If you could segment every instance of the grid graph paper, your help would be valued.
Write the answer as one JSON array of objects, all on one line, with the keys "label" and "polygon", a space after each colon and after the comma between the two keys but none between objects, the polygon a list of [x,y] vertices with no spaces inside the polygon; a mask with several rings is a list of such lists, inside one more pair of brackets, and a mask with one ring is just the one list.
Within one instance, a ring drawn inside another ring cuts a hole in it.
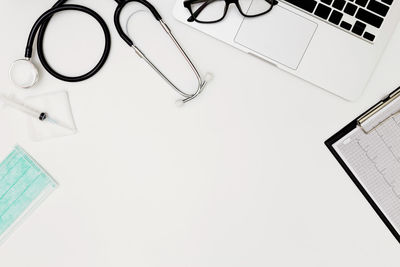
[{"label": "grid graph paper", "polygon": [[391,117],[369,133],[367,135],[359,126],[333,145],[334,148],[383,213],[398,232],[400,232],[400,113]]}]

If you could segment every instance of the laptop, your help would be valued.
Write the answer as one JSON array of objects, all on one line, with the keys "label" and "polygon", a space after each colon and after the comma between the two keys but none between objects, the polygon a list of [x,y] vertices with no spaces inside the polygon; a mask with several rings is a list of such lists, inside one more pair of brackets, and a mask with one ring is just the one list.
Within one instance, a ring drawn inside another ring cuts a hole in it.
[{"label": "laptop", "polygon": [[[240,14],[235,5],[230,5],[226,16],[221,22],[210,24],[204,24],[196,22],[187,22],[191,15],[189,11],[183,4],[184,0],[178,0],[174,9],[174,16],[180,21],[198,30],[241,50],[246,53],[251,54],[309,82],[349,101],[353,101],[360,97],[385,49],[395,29],[400,17],[400,1],[388,0],[279,0],[278,4],[274,6],[270,13],[254,18],[247,18]],[[241,0],[242,10],[250,10],[262,0]],[[222,0],[207,0],[213,2]]]}]

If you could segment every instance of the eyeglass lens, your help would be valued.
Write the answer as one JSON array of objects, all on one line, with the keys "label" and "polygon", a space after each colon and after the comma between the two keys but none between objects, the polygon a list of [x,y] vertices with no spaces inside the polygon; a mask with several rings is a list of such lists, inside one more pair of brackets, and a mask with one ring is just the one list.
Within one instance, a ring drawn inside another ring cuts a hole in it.
[{"label": "eyeglass lens", "polygon": [[217,0],[209,0],[207,1],[192,3],[191,6],[193,13],[198,13],[196,20],[200,21],[207,22],[217,21],[223,18],[225,11],[226,5],[225,1]]},{"label": "eyeglass lens", "polygon": [[[196,18],[197,21],[206,22],[212,22],[220,20],[224,17],[225,13],[226,6],[226,2],[223,0],[206,0],[202,1],[197,1],[191,4],[192,13],[197,15]],[[240,12],[244,15],[249,16],[255,16],[263,14],[267,12],[271,9],[271,3],[267,0],[239,0],[238,3],[240,8]]]},{"label": "eyeglass lens", "polygon": [[255,16],[260,15],[270,10],[272,5],[269,1],[265,0],[239,0],[239,5],[241,9],[246,15],[251,16]]}]

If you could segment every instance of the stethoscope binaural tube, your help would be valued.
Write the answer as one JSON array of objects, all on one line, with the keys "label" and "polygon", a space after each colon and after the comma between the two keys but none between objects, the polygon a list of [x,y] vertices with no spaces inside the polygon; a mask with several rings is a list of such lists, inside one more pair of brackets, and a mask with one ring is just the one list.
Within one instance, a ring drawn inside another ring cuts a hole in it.
[{"label": "stethoscope binaural tube", "polygon": [[[162,19],[161,15],[157,11],[154,6],[145,0],[114,0],[119,4],[114,14],[114,23],[117,30],[120,36],[129,46],[133,48],[137,55],[141,58],[159,75],[177,92],[184,98],[175,102],[179,105],[182,105],[192,100],[201,94],[207,83],[207,80],[203,80],[199,73],[197,69],[192,62],[175,37],[170,29],[167,25]],[[127,4],[132,2],[136,2],[143,5],[151,12],[155,19],[159,22],[161,26],[171,39],[188,64],[195,75],[198,82],[198,85],[194,93],[187,93],[180,89],[154,64],[134,42],[123,29],[121,25],[120,20],[121,13],[123,9]]]},{"label": "stethoscope binaural tube", "polygon": [[[25,51],[25,59],[19,60],[15,62],[10,70],[10,77],[16,77],[13,75],[14,67],[16,62],[27,61],[33,64],[30,60],[32,56],[34,42],[37,34],[39,33],[37,40],[37,52],[40,60],[44,68],[52,75],[56,78],[68,82],[79,82],[90,78],[96,74],[100,70],[107,60],[111,46],[111,39],[110,32],[104,20],[94,11],[84,6],[71,4],[65,5],[66,0],[60,0],[53,7],[40,16],[33,26],[30,33]],[[83,12],[93,17],[100,25],[104,31],[105,41],[105,46],[103,54],[100,60],[93,69],[85,74],[79,76],[71,77],[63,75],[54,70],[48,63],[45,57],[43,47],[43,40],[46,28],[52,16],[55,14],[67,10],[71,10]],[[34,85],[38,79],[36,78],[34,83],[29,86],[23,86],[20,84],[21,87],[27,88]],[[12,81],[16,82],[15,79]]]},{"label": "stethoscope binaural tube", "polygon": [[155,8],[149,2],[141,0],[115,0],[118,4],[114,14],[114,23],[117,30],[122,39],[130,46],[133,46],[134,44],[130,37],[125,33],[121,25],[120,20],[121,13],[125,6],[129,3],[133,2],[137,2],[142,4],[148,8],[158,22],[162,21],[162,17],[161,16]]}]

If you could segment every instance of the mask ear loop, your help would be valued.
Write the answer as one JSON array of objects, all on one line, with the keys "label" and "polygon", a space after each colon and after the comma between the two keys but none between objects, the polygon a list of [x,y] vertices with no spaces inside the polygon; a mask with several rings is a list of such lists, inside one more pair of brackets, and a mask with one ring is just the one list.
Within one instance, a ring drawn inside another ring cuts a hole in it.
[{"label": "mask ear loop", "polygon": [[172,40],[189,65],[196,77],[198,82],[198,86],[196,92],[192,94],[185,93],[184,91],[180,89],[153,63],[138,47],[134,42],[129,33],[129,24],[133,17],[137,14],[141,12],[150,12],[146,10],[142,9],[134,12],[128,17],[125,27],[125,31],[127,36],[131,39],[132,43],[131,47],[135,50],[136,54],[141,58],[169,84],[177,92],[185,98],[183,99],[177,100],[176,103],[178,106],[182,106],[186,103],[192,100],[201,94],[207,84],[211,79],[211,74],[206,75],[204,80],[199,73],[199,72],[190,59],[177,40],[167,25],[160,19],[159,21],[162,27]]}]

